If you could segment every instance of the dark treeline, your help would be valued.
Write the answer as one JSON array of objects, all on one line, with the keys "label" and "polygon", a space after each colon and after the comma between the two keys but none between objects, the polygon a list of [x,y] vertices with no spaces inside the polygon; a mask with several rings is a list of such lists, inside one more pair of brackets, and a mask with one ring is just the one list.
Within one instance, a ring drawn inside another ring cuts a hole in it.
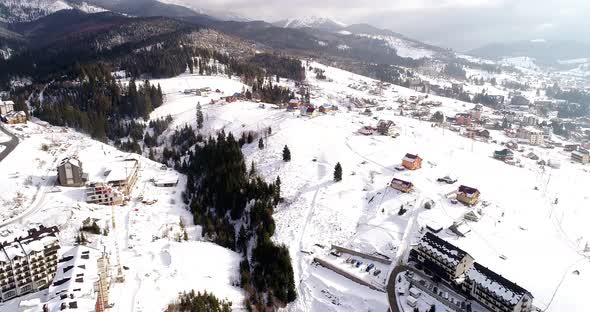
[{"label": "dark treeline", "polygon": [[[94,138],[102,140],[119,138],[129,134],[132,128],[120,122],[137,118],[146,118],[153,109],[159,107],[163,102],[163,96],[160,86],[151,85],[148,81],[137,83],[132,79],[126,87],[116,81],[111,74],[111,68],[101,64],[91,64],[89,65],[76,65],[70,74],[71,80],[52,83],[43,91],[43,103],[35,103],[33,109],[36,116],[55,125],[71,127],[90,134]],[[136,132],[134,138],[139,139],[143,138],[143,133]]]},{"label": "dark treeline", "polygon": [[576,89],[569,90],[565,91],[560,88],[556,83],[552,86],[547,88],[546,91],[547,96],[562,100],[566,100],[570,103],[567,105],[562,105],[558,107],[558,116],[561,118],[573,118],[585,116],[590,116],[590,93]]},{"label": "dark treeline", "polygon": [[295,59],[288,58],[266,53],[261,53],[251,58],[248,62],[251,64],[262,67],[267,69],[268,74],[281,77],[286,78],[297,81],[303,81],[305,78],[305,69],[299,60]]},{"label": "dark treeline", "polygon": [[231,312],[231,302],[227,302],[223,300],[220,300],[212,294],[205,292],[202,294],[199,292],[195,294],[194,290],[190,292],[180,294],[178,300],[174,303],[168,305],[166,312]]},{"label": "dark treeline", "polygon": [[263,311],[265,306],[281,306],[296,299],[292,267],[288,250],[285,246],[278,246],[269,238],[274,234],[275,226],[272,216],[275,206],[280,202],[280,179],[271,184],[265,182],[255,174],[254,166],[249,173],[239,143],[232,135],[221,132],[216,139],[210,138],[201,144],[196,145],[194,152],[189,152],[188,161],[184,160],[182,170],[186,172],[188,180],[185,198],[193,214],[195,223],[203,226],[203,234],[219,244],[243,254],[245,258],[240,266],[242,287],[247,291],[247,305],[259,311]]}]

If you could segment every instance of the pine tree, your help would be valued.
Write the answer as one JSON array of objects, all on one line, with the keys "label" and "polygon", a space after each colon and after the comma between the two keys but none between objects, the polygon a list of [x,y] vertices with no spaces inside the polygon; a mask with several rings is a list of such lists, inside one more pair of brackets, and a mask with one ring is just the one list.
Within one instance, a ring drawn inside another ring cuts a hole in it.
[{"label": "pine tree", "polygon": [[281,181],[279,176],[278,175],[275,182],[275,186],[274,201],[275,205],[279,203],[280,202],[281,190]]},{"label": "pine tree", "polygon": [[197,127],[198,129],[202,129],[203,127],[204,118],[203,115],[201,108],[200,101],[197,105],[197,111],[196,115],[197,119]]},{"label": "pine tree", "polygon": [[334,170],[334,181],[337,182],[341,181],[342,179],[342,168],[340,163],[338,162],[335,167]]},{"label": "pine tree", "polygon": [[260,138],[258,144],[258,146],[260,150],[264,149],[264,143],[263,138]]},{"label": "pine tree", "polygon": [[285,145],[284,149],[283,150],[283,161],[288,162],[292,161],[291,160],[291,154],[289,149],[288,146]]}]

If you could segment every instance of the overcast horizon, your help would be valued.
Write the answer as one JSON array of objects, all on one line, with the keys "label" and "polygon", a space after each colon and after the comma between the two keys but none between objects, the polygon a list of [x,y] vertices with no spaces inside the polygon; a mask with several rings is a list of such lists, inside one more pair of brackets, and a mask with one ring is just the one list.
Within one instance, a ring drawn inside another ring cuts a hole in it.
[{"label": "overcast horizon", "polygon": [[294,0],[287,3],[281,1],[253,0],[162,0],[162,2],[182,4],[192,7],[221,12],[231,12],[249,19],[259,19],[271,22],[288,18],[299,18],[311,16],[325,17],[348,24],[367,23],[377,27],[388,29],[425,42],[462,51],[482,46],[489,43],[539,39],[554,40],[571,40],[587,42],[585,30],[590,26],[590,21],[585,17],[590,10],[590,1],[578,0],[564,0],[556,3],[546,0],[537,1],[533,0],[422,0],[409,1],[389,0],[377,0],[367,3],[351,0]]}]

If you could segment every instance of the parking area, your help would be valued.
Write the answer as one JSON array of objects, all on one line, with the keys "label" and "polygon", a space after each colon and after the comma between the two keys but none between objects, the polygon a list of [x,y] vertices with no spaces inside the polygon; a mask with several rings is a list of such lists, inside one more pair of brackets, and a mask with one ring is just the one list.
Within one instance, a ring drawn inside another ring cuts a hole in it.
[{"label": "parking area", "polygon": [[442,283],[434,282],[431,278],[422,272],[414,271],[404,271],[397,276],[396,291],[398,304],[402,311],[415,311],[416,307],[420,311],[431,311],[433,305],[436,311],[477,312],[489,312],[489,310],[483,307],[475,301],[469,299],[453,290]]},{"label": "parking area", "polygon": [[356,282],[384,291],[386,283],[389,266],[378,261],[360,256],[340,251],[333,250],[330,254],[325,256],[320,259],[320,264]]}]

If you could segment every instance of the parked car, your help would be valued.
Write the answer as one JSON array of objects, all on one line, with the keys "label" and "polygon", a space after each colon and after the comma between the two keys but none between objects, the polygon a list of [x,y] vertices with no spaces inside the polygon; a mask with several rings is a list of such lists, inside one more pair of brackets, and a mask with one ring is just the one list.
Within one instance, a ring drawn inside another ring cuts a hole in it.
[{"label": "parked car", "polygon": [[365,270],[366,272],[370,272],[375,266],[373,263],[370,263]]},{"label": "parked car", "polygon": [[449,184],[453,184],[457,182],[457,179],[453,178],[449,176],[444,176],[446,177],[438,178],[437,181],[438,182]]},{"label": "parked car", "polygon": [[361,261],[357,261],[356,266],[356,268],[358,268],[364,263]]},{"label": "parked car", "polygon": [[374,277],[375,276],[378,276],[381,272],[381,270],[377,269],[373,272]]}]

